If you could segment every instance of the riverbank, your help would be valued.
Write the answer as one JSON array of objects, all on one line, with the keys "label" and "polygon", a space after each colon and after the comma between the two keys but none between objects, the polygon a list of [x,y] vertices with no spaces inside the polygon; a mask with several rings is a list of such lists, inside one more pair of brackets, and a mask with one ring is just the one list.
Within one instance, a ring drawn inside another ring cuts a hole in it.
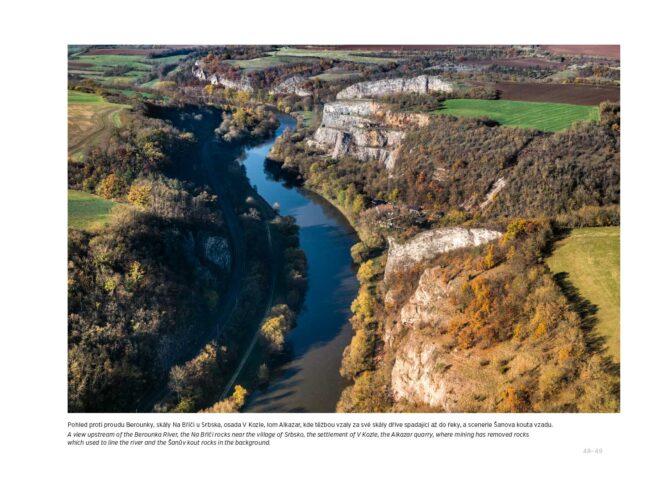
[{"label": "riverbank", "polygon": [[[276,364],[271,370],[269,383],[256,391],[249,397],[244,411],[281,412],[334,412],[337,401],[346,383],[339,374],[343,350],[350,343],[351,329],[348,320],[350,316],[350,304],[358,292],[354,266],[350,254],[350,247],[358,241],[357,235],[345,217],[331,204],[318,195],[288,181],[267,166],[266,159],[274,141],[246,151],[243,163],[247,176],[262,198],[272,205],[278,204],[280,214],[294,216],[299,227],[300,245],[307,257],[309,285],[303,306],[294,327],[288,335],[284,350],[275,357]],[[254,375],[260,366],[257,354],[246,368],[244,376]],[[283,117],[289,119],[288,129],[295,125],[291,117]]]}]

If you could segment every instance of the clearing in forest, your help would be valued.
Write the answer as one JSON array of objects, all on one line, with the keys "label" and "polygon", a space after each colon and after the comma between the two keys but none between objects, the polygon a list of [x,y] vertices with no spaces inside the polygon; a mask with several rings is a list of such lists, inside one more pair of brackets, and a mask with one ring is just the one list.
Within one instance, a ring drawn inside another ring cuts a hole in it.
[{"label": "clearing in forest", "polygon": [[597,121],[599,117],[598,107],[592,106],[552,103],[499,100],[465,99],[450,99],[443,102],[443,107],[433,112],[437,114],[450,115],[460,117],[487,118],[494,120],[504,126],[528,128],[549,132],[557,132],[571,127],[575,122],[590,121]]},{"label": "clearing in forest", "polygon": [[83,229],[89,229],[103,226],[107,224],[110,211],[117,203],[98,196],[80,191],[72,190],[68,190],[68,224],[70,228]]},{"label": "clearing in forest", "polygon": [[575,287],[580,295],[598,308],[595,314],[598,321],[595,326],[597,334],[604,337],[609,351],[618,363],[620,356],[620,227],[574,228],[569,236],[556,243],[553,254],[547,259],[547,264],[555,274],[565,274],[567,283]]}]

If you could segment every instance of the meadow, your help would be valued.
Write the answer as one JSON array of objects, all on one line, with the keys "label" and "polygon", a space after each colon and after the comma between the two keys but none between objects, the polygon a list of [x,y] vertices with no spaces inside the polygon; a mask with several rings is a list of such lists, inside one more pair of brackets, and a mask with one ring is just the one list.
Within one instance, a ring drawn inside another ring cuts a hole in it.
[{"label": "meadow", "polygon": [[599,117],[598,108],[593,106],[552,103],[499,100],[464,99],[449,99],[444,102],[442,108],[434,111],[435,114],[450,115],[459,117],[488,118],[494,120],[503,126],[529,128],[547,132],[557,132],[571,127],[575,122],[590,121],[597,121]]},{"label": "meadow", "polygon": [[598,320],[596,327],[597,334],[605,336],[607,347],[617,362],[620,357],[620,227],[574,228],[569,236],[556,243],[553,253],[547,260],[547,264],[555,274],[566,273],[568,282],[578,289],[579,294],[597,307],[596,316]]},{"label": "meadow", "polygon": [[68,150],[69,158],[77,162],[84,158],[84,153],[88,148],[109,135],[113,128],[121,126],[121,112],[130,107],[128,105],[109,103],[99,95],[69,90],[68,95]]},{"label": "meadow", "polygon": [[247,71],[256,71],[272,67],[290,64],[296,64],[315,61],[312,59],[292,56],[276,55],[272,56],[267,56],[244,60],[226,60],[223,62],[231,65],[235,65]]},{"label": "meadow", "polygon": [[330,81],[345,80],[355,78],[357,78],[361,76],[360,72],[348,70],[344,70],[338,69],[333,68],[325,72],[312,77],[310,78],[326,81]]},{"label": "meadow", "polygon": [[107,224],[109,215],[111,210],[117,203],[104,199],[98,196],[83,192],[74,190],[68,190],[68,224],[70,228],[83,229],[90,229],[104,226]]},{"label": "meadow", "polygon": [[[104,84],[112,86],[133,85],[137,83],[156,66],[164,64],[175,64],[187,55],[172,55],[167,57],[149,58],[144,54],[117,54],[107,53],[103,50],[99,50],[100,54],[78,54],[69,57],[69,71],[85,78],[93,78]],[[123,73],[111,76],[105,76],[103,72],[116,67],[125,67]]]}]

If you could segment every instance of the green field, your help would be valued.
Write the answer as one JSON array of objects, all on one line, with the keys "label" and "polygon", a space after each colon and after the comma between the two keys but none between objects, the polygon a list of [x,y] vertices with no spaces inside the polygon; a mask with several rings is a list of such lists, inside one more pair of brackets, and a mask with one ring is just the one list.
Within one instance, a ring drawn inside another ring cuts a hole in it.
[{"label": "green field", "polygon": [[[79,62],[83,65],[69,66],[69,72],[77,74],[84,78],[92,78],[105,85],[114,86],[125,86],[134,85],[156,66],[163,64],[175,64],[187,55],[175,55],[159,58],[149,58],[145,55],[114,55],[110,54],[94,55],[85,55],[83,54],[70,56],[68,61]],[[121,66],[129,67],[130,70],[117,76],[106,76],[102,74],[112,67],[118,67]]]},{"label": "green field", "polygon": [[577,288],[581,296],[598,307],[596,314],[597,319],[596,330],[598,334],[604,336],[609,350],[617,362],[620,357],[620,227],[574,228],[568,237],[557,242],[553,254],[546,260],[553,273],[568,273],[567,281]]},{"label": "green field", "polygon": [[276,66],[291,64],[310,62],[314,62],[314,59],[304,58],[292,56],[283,56],[276,55],[272,56],[267,56],[246,60],[226,60],[225,63],[237,66],[248,71],[256,71]]},{"label": "green field", "polygon": [[449,99],[444,102],[442,108],[432,113],[462,117],[489,118],[504,126],[530,128],[548,132],[557,132],[571,127],[573,123],[583,121],[597,121],[599,117],[598,108],[593,106],[588,106],[552,103],[499,100],[464,99]]},{"label": "green field", "polygon": [[377,56],[377,52],[373,52],[366,50],[331,50],[294,48],[284,47],[267,54],[274,56],[308,57],[319,58],[325,58],[343,61],[359,63],[364,63],[385,64],[401,60],[400,58],[392,57],[385,57]]},{"label": "green field", "polygon": [[107,223],[110,211],[117,203],[104,199],[98,196],[83,192],[74,190],[68,190],[68,224],[70,228],[83,229],[89,229],[103,226]]},{"label": "green field", "polygon": [[78,62],[93,64],[93,66],[88,68],[95,70],[107,70],[108,68],[120,66],[128,66],[135,70],[149,71],[153,67],[147,61],[146,56],[142,55],[77,55],[69,59]]},{"label": "green field", "polygon": [[109,103],[99,95],[77,91],[72,90],[68,90],[68,104],[90,104]]},{"label": "green field", "polygon": [[312,77],[312,79],[316,79],[324,81],[333,81],[349,79],[353,78],[357,78],[361,76],[360,72],[354,71],[346,71],[334,70],[332,69],[325,72]]}]

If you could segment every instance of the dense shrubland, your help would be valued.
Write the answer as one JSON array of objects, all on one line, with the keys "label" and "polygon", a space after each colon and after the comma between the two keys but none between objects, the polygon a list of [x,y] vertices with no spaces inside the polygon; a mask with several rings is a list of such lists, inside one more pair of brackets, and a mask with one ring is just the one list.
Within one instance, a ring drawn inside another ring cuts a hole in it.
[{"label": "dense shrubland", "polygon": [[276,116],[272,111],[268,111],[262,106],[254,108],[244,107],[239,107],[232,111],[224,112],[222,121],[219,126],[215,131],[216,135],[226,142],[236,142],[250,140],[262,140],[272,136],[278,125],[278,121]]},{"label": "dense shrubland", "polygon": [[69,411],[127,411],[136,409],[136,403],[153,383],[163,378],[169,367],[190,345],[196,331],[215,307],[226,280],[226,272],[194,252],[205,237],[223,234],[222,220],[213,206],[215,200],[205,192],[198,192],[181,182],[160,177],[142,179],[136,186],[142,192],[131,197],[137,206],[117,209],[108,228],[92,233],[74,230],[69,231]]},{"label": "dense shrubland", "polygon": [[84,162],[69,162],[69,188],[96,193],[106,198],[119,198],[126,194],[133,181],[140,176],[166,171],[172,164],[174,158],[182,158],[190,153],[195,144],[195,136],[188,132],[181,132],[163,120],[155,119],[137,113],[131,116],[124,127],[115,130],[108,142],[91,148],[88,152]]},{"label": "dense shrubland", "polygon": [[[601,124],[579,124],[564,132],[548,134],[525,129],[502,127],[490,121],[448,117],[432,118],[429,125],[410,131],[404,140],[394,170],[390,173],[375,162],[363,162],[350,158],[334,160],[319,154],[305,144],[305,131],[282,135],[269,155],[274,160],[281,161],[284,167],[305,179],[306,184],[334,200],[354,221],[375,202],[386,202],[392,206],[388,212],[390,223],[395,223],[392,207],[402,215],[409,215],[409,207],[418,208],[432,225],[461,224],[469,220],[481,221],[505,217],[568,214],[585,206],[600,207],[619,204],[619,123],[617,106],[604,104],[601,108],[603,114]],[[484,204],[489,192],[501,177],[507,184],[491,202]],[[382,209],[366,218],[368,230],[381,229],[372,222],[383,215]]]}]

